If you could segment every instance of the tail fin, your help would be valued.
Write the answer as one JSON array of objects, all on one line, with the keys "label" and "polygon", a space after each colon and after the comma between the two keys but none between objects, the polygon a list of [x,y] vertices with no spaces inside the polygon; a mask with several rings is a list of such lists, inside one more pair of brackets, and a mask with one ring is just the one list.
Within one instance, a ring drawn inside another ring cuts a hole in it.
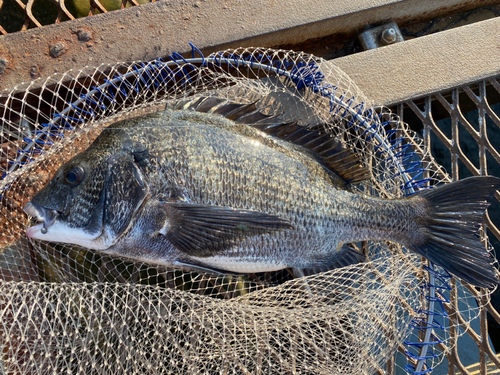
[{"label": "tail fin", "polygon": [[410,246],[413,250],[463,280],[476,286],[490,288],[500,283],[498,272],[492,263],[494,259],[479,240],[478,231],[483,220],[483,216],[495,191],[500,188],[500,179],[495,177],[487,176],[472,177],[422,192],[418,196],[426,199],[429,205],[428,217],[425,221],[427,237],[418,245]]}]

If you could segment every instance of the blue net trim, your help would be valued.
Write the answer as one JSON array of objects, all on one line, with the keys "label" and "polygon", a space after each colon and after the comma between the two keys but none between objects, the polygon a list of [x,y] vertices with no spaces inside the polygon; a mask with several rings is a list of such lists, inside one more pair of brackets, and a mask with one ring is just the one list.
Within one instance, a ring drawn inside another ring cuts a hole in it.
[{"label": "blue net trim", "polygon": [[[168,98],[170,88],[178,88],[203,82],[204,77],[200,75],[199,67],[226,68],[250,68],[257,72],[262,71],[284,77],[287,83],[293,83],[298,90],[307,89],[329,100],[329,109],[331,114],[348,118],[347,127],[364,137],[366,141],[373,141],[379,157],[384,158],[389,168],[396,169],[395,176],[402,176],[404,181],[400,188],[406,196],[414,194],[420,190],[428,188],[430,179],[424,177],[425,168],[420,158],[406,138],[398,136],[398,130],[393,127],[394,122],[385,118],[383,113],[379,113],[364,102],[358,103],[355,97],[338,87],[324,81],[325,77],[317,63],[313,61],[293,61],[264,54],[227,53],[221,52],[205,57],[191,42],[192,58],[185,58],[177,53],[172,53],[167,60],[160,59],[145,63],[135,64],[132,70],[124,74],[116,70],[112,79],[103,79],[103,84],[93,87],[86,93],[80,94],[79,99],[73,102],[66,102],[66,107],[59,113],[55,113],[48,123],[43,123],[28,137],[24,138],[25,148],[18,151],[18,156],[11,164],[9,171],[2,175],[1,180],[12,172],[33,160],[30,155],[44,153],[44,147],[53,145],[55,139],[63,137],[67,131],[72,131],[91,120],[101,120],[132,100],[154,101]],[[408,373],[417,375],[430,373],[432,369],[428,362],[436,358],[436,345],[443,342],[432,331],[445,330],[445,324],[438,322],[436,317],[446,320],[447,316],[443,304],[449,301],[441,296],[440,291],[450,291],[449,281],[451,274],[438,272],[432,264],[427,267],[430,282],[425,282],[421,287],[421,293],[427,301],[427,309],[418,311],[419,317],[413,319],[410,325],[413,329],[424,333],[424,340],[420,342],[404,341],[407,348],[406,355],[415,365],[406,365],[405,369]]]},{"label": "blue net trim", "polygon": [[439,356],[433,352],[438,350],[437,345],[443,343],[443,340],[436,336],[434,332],[442,332],[446,330],[446,324],[448,320],[448,315],[443,304],[451,302],[446,296],[452,288],[448,282],[453,276],[446,271],[438,272],[431,263],[429,267],[423,267],[428,271],[430,281],[422,284],[421,289],[422,294],[428,302],[429,309],[416,311],[420,316],[413,319],[410,324],[413,329],[423,333],[425,338],[422,342],[415,342],[405,341],[404,344],[409,348],[405,353],[408,358],[416,361],[416,365],[406,364],[405,369],[408,373],[417,375],[430,373],[433,368],[428,363]]}]

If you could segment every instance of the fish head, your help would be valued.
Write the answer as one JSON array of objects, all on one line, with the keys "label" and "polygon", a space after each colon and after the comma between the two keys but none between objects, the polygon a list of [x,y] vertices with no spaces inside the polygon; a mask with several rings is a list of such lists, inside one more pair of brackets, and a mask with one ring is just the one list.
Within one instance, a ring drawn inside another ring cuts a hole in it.
[{"label": "fish head", "polygon": [[29,238],[61,243],[74,244],[90,249],[105,250],[117,242],[119,238],[126,230],[149,193],[139,164],[134,157],[134,152],[125,147],[118,150],[104,150],[92,147],[76,156],[59,168],[50,182],[25,206],[24,211],[36,220],[37,224],[28,228],[25,232]]}]

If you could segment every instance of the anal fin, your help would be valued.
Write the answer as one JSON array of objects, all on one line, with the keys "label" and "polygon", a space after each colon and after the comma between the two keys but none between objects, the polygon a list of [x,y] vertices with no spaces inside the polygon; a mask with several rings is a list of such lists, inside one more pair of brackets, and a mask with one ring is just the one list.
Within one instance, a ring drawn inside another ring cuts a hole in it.
[{"label": "anal fin", "polygon": [[365,261],[366,259],[365,255],[360,252],[356,247],[350,244],[344,244],[341,248],[336,255],[326,261],[308,268],[300,269],[292,269],[292,272],[295,278],[297,278],[305,276],[309,276],[323,272],[331,271],[331,270],[357,264]]}]

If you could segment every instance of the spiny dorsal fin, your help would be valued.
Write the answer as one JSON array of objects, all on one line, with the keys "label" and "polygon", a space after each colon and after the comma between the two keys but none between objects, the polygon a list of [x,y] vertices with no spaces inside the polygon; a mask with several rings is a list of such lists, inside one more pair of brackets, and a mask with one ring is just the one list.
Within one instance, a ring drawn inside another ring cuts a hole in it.
[{"label": "spiny dorsal fin", "polygon": [[333,137],[318,126],[310,127],[298,124],[298,122],[291,122],[283,123],[281,114],[265,114],[257,107],[256,102],[245,104],[238,104],[222,98],[214,97],[200,97],[194,100],[179,101],[173,109],[191,110],[199,112],[217,114],[239,123],[247,124],[275,137],[303,147],[311,152],[322,165],[338,176],[348,184],[360,182],[370,178],[371,172],[359,161],[359,155],[353,152],[340,140]]},{"label": "spiny dorsal fin", "polygon": [[371,175],[369,170],[363,166],[359,159],[358,155],[347,148],[345,144],[327,133],[316,128],[310,128],[299,125],[296,123],[278,123],[280,124],[266,125],[255,124],[255,127],[262,131],[279,138],[301,146],[312,152],[315,157],[327,168],[349,184],[356,183],[369,179]]},{"label": "spiny dorsal fin", "polygon": [[258,109],[255,102],[244,104],[235,103],[222,98],[214,97],[201,97],[194,100],[182,101],[177,102],[173,108],[175,109],[190,110],[205,113],[217,114],[234,121],[240,123],[251,125],[258,123],[262,124],[265,123],[272,124],[279,120],[279,115],[267,115]]}]

